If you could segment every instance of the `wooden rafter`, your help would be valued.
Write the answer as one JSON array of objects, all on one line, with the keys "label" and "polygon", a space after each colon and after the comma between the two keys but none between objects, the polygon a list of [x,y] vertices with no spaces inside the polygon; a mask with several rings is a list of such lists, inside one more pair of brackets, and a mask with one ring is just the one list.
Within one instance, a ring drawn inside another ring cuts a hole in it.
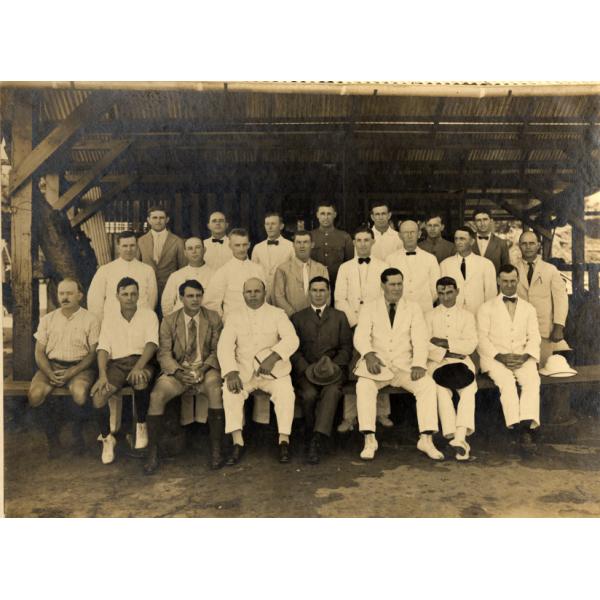
[{"label": "wooden rafter", "polygon": [[552,240],[553,235],[551,230],[548,229],[536,221],[532,219],[523,211],[513,206],[512,204],[505,200],[493,199],[493,202],[505,210],[519,219],[534,230],[547,239]]}]

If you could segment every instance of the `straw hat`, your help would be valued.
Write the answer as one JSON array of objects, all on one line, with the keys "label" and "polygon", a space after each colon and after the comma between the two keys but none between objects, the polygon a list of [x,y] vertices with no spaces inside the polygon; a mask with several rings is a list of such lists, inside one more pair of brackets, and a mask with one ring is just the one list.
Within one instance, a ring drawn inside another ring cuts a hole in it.
[{"label": "straw hat", "polygon": [[374,380],[375,381],[389,381],[394,378],[394,374],[388,367],[380,365],[380,373],[376,374],[370,373],[367,368],[365,359],[361,357],[357,362],[353,372],[358,377],[362,377]]},{"label": "straw hat", "polygon": [[[291,370],[291,365],[289,361],[278,360],[271,371],[270,375],[265,375],[261,374],[258,376],[270,379],[277,379],[290,374]],[[256,373],[262,362],[270,356],[272,352],[272,348],[266,348],[256,353],[253,362],[254,373]]]},{"label": "straw hat", "polygon": [[570,377],[578,373],[577,371],[570,367],[565,357],[559,354],[552,354],[547,360],[545,366],[538,372],[542,375],[553,377]]}]

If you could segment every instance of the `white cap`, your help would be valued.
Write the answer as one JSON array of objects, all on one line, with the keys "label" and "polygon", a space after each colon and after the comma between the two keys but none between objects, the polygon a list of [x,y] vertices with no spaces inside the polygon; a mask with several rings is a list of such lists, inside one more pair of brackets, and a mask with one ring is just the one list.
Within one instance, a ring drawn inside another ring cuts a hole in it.
[{"label": "white cap", "polygon": [[559,354],[552,354],[547,360],[545,366],[538,372],[542,375],[553,377],[569,377],[577,374],[577,371],[570,367],[565,357]]}]

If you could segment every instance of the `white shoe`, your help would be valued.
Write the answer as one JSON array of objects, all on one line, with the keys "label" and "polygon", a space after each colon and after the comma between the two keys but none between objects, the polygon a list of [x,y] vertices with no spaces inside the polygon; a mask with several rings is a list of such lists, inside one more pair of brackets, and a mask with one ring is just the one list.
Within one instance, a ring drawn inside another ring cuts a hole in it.
[{"label": "white shoe", "polygon": [[344,418],[340,424],[337,429],[337,432],[342,434],[347,433],[353,431],[356,425],[356,420],[354,419],[350,421],[345,419]]},{"label": "white shoe", "polygon": [[106,438],[101,435],[97,438],[103,443],[102,455],[101,459],[103,464],[109,464],[113,462],[115,458],[115,451],[116,441],[115,437],[110,433]]},{"label": "white shoe", "polygon": [[420,437],[416,448],[425,453],[430,458],[434,460],[443,460],[444,456],[435,446],[430,438]]},{"label": "white shoe", "polygon": [[147,423],[136,423],[136,430],[135,449],[143,449],[147,447],[148,443],[148,438]]},{"label": "white shoe", "polygon": [[384,427],[386,428],[390,428],[394,426],[394,424],[389,417],[389,416],[385,415],[381,415],[377,417],[377,421]]},{"label": "white shoe", "polygon": [[365,438],[365,444],[363,449],[360,454],[360,458],[364,460],[373,460],[375,454],[378,449],[378,442],[374,436],[371,438]]},{"label": "white shoe", "polygon": [[454,439],[449,442],[449,445],[455,448],[456,452],[455,459],[461,461],[465,461],[469,459],[470,453],[470,447],[468,443],[464,440],[456,440]]}]

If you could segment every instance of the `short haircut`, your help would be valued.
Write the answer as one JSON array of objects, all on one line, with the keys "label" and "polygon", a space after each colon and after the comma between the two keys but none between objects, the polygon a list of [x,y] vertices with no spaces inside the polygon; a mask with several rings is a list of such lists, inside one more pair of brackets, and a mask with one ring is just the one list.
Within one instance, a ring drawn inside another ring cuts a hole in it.
[{"label": "short haircut", "polygon": [[241,237],[245,237],[249,239],[249,234],[247,230],[243,228],[233,228],[229,233],[229,238],[236,236]]},{"label": "short haircut", "polygon": [[389,211],[387,212],[391,212],[391,208],[388,202],[384,201],[374,201],[370,203],[370,213],[372,213],[375,208],[378,207],[384,207]]},{"label": "short haircut", "polygon": [[490,209],[483,207],[477,207],[473,212],[473,214],[472,219],[475,220],[477,214],[485,214],[491,219],[493,218]]},{"label": "short haircut", "polygon": [[164,213],[166,217],[170,216],[167,210],[163,207],[158,205],[154,205],[154,206],[149,207],[147,211],[147,217],[151,217],[150,216],[152,212],[157,212],[159,211]]},{"label": "short haircut", "polygon": [[313,238],[311,232],[306,230],[296,230],[292,235],[292,241],[295,241],[297,237],[302,236],[308,236],[311,240],[311,242]]},{"label": "short haircut", "polygon": [[337,213],[336,205],[332,202],[328,201],[324,201],[317,204],[317,213],[320,208],[324,207],[331,208]]},{"label": "short haircut", "polygon": [[126,239],[132,238],[132,237],[137,239],[136,236],[135,232],[131,230],[127,230],[121,232],[117,234],[116,239],[117,237],[117,244],[119,244],[121,240]]},{"label": "short haircut", "polygon": [[251,277],[244,281],[243,288],[245,288],[246,283],[251,280],[255,280],[259,281],[262,286],[263,289],[266,293],[266,285],[264,281],[259,277]]},{"label": "short haircut", "polygon": [[328,279],[322,276],[315,276],[310,280],[309,285],[309,290],[313,283],[325,283],[327,286],[328,291],[330,288],[330,283]]},{"label": "short haircut", "polygon": [[283,218],[281,214],[279,212],[275,211],[270,211],[265,214],[264,219],[265,220],[270,217],[275,217],[279,218],[280,222],[283,222]]},{"label": "short haircut", "polygon": [[392,276],[399,275],[403,277],[403,273],[398,269],[393,267],[389,267],[384,270],[381,274],[380,278],[382,283],[387,283],[388,278]]},{"label": "short haircut", "polygon": [[455,233],[460,231],[463,232],[467,233],[471,238],[475,238],[475,234],[473,230],[469,227],[465,226],[460,227],[456,228]]},{"label": "short haircut", "polygon": [[186,237],[184,244],[184,249],[185,247],[185,243],[186,245],[188,241],[195,239],[200,241],[202,246],[204,246],[204,242],[201,237],[197,236],[191,236],[187,238]]},{"label": "short haircut", "polygon": [[538,243],[541,243],[541,241],[540,237],[536,232],[529,230],[525,231],[521,231],[523,232],[520,234],[518,242],[520,243],[522,238],[524,234],[533,234],[535,237]]},{"label": "short haircut", "polygon": [[504,264],[499,268],[498,272],[498,276],[502,273],[512,273],[513,271],[517,273],[517,278],[519,274],[518,270],[515,265],[509,264]]},{"label": "short haircut", "polygon": [[82,284],[77,278],[73,277],[65,277],[59,281],[58,285],[60,285],[60,283],[67,282],[75,283],[79,292],[85,295],[85,291]]},{"label": "short haircut", "polygon": [[362,233],[366,233],[371,236],[370,237],[374,239],[374,234],[371,228],[362,226],[364,227],[358,227],[353,233],[352,238],[355,239],[357,234]]},{"label": "short haircut", "polygon": [[204,289],[201,283],[196,280],[188,279],[181,284],[178,289],[179,296],[184,296],[185,288],[190,287],[195,289],[199,291],[204,295]]},{"label": "short haircut", "polygon": [[139,286],[138,282],[134,279],[130,277],[123,277],[117,284],[117,294],[118,294],[120,290],[126,287],[131,286],[135,286],[139,293]]},{"label": "short haircut", "polygon": [[435,218],[439,218],[442,224],[446,222],[445,221],[443,215],[439,212],[432,212],[426,216],[425,223],[426,223]]},{"label": "short haircut", "polygon": [[447,276],[443,276],[445,277],[442,277],[436,281],[436,289],[439,285],[444,287],[448,286],[452,286],[456,289],[458,289],[456,280],[454,278]]},{"label": "short haircut", "polygon": [[227,217],[223,211],[217,210],[218,211],[214,211],[209,214],[208,220],[210,223],[210,219],[214,216],[212,215],[218,214],[222,215],[224,217],[225,221],[227,221]]}]

